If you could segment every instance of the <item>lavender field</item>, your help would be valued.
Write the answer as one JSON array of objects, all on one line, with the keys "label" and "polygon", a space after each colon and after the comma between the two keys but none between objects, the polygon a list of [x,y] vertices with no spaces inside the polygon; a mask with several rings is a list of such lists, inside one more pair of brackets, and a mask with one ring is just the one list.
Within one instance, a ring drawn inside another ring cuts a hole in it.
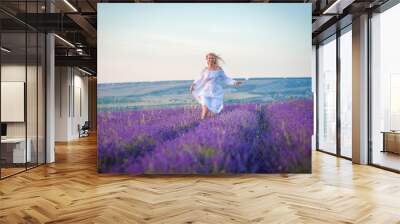
[{"label": "lavender field", "polygon": [[311,138],[313,130],[313,101],[309,98],[304,98],[267,103],[231,104],[226,106],[222,112],[214,117],[199,121],[200,107],[184,107],[115,111],[99,111],[98,116],[98,170],[102,173],[157,174],[211,174],[234,173],[311,173]]}]

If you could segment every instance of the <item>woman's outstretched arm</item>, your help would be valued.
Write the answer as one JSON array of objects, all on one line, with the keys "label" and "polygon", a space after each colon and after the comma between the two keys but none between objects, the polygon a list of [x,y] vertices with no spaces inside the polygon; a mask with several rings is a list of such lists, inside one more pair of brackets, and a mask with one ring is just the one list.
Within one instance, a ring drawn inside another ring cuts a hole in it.
[{"label": "woman's outstretched arm", "polygon": [[238,86],[242,84],[244,82],[240,81],[237,81],[233,79],[226,75],[224,71],[222,71],[223,73],[223,79],[225,84],[230,85]]}]

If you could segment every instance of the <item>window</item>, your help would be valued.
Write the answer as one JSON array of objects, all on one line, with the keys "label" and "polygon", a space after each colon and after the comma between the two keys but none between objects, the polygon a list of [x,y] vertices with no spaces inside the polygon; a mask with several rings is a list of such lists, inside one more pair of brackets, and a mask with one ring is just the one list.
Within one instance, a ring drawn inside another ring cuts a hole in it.
[{"label": "window", "polygon": [[372,48],[371,99],[371,125],[372,149],[371,154],[372,164],[396,170],[400,170],[400,150],[396,151],[400,146],[400,134],[391,133],[392,130],[400,130],[400,65],[399,61],[400,43],[400,34],[397,28],[400,21],[400,6],[399,4],[379,14],[374,14],[371,20]]},{"label": "window", "polygon": [[318,91],[319,89],[318,98],[318,149],[328,152],[332,153],[336,153],[336,43],[335,36],[334,36],[324,44],[320,45],[318,49]]},{"label": "window", "polygon": [[340,130],[340,144],[341,142],[340,152],[341,156],[352,158],[352,37],[351,26],[343,31],[340,37],[340,123],[341,121]]}]

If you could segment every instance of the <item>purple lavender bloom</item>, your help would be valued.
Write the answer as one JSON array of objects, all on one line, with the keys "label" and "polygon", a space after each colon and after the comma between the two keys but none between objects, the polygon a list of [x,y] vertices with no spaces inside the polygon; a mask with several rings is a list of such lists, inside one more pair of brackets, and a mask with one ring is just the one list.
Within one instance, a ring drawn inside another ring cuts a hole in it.
[{"label": "purple lavender bloom", "polygon": [[238,173],[249,172],[251,164],[247,164],[254,150],[254,137],[257,131],[257,125],[256,106],[252,105],[223,113],[213,118],[210,118],[202,122],[194,129],[174,139],[158,145],[153,153],[141,158],[139,161],[129,161],[127,164],[129,173],[155,173],[159,174],[190,173]]},{"label": "purple lavender bloom", "polygon": [[304,99],[260,105],[254,104],[226,105],[222,113],[200,122],[199,117],[200,112],[199,108],[180,108],[137,110],[121,112],[99,112],[98,117],[98,135],[99,161],[98,168],[100,172],[115,173],[146,174],[194,174],[242,173],[311,172],[311,139],[313,128],[313,101],[308,99]]},{"label": "purple lavender bloom", "polygon": [[264,111],[265,128],[260,146],[262,148],[261,153],[265,165],[259,172],[274,172],[297,173],[311,172],[311,139],[313,132],[313,104],[312,100],[295,100],[293,101],[276,103],[265,106]]}]

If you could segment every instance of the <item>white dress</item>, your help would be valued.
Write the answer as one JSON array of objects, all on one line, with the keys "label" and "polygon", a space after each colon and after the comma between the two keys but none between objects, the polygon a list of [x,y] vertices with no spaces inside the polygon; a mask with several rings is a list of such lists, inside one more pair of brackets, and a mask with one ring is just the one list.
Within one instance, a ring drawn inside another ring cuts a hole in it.
[{"label": "white dress", "polygon": [[206,67],[202,72],[200,78],[194,81],[194,89],[192,93],[194,97],[201,105],[205,105],[211,111],[215,113],[219,113],[223,108],[223,97],[224,93],[223,86],[225,84],[230,85],[234,85],[236,81],[229,77],[225,75],[224,71],[222,69],[216,70],[208,70]]}]

